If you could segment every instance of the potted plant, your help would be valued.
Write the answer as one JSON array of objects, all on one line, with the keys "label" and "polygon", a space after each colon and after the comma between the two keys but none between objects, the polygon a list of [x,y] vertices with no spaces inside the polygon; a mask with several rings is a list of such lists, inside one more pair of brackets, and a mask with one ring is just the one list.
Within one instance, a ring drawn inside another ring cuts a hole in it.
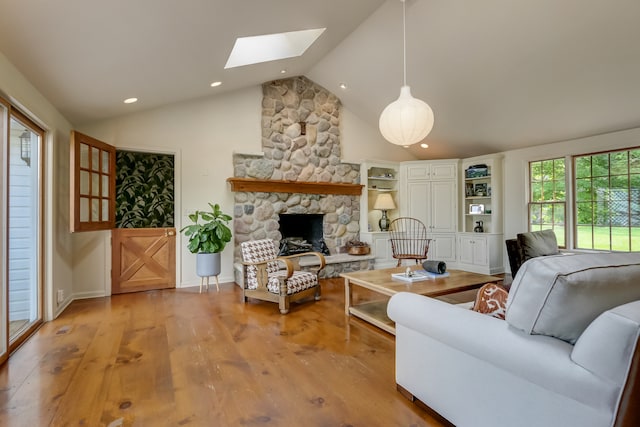
[{"label": "potted plant", "polygon": [[219,205],[208,203],[212,211],[197,211],[188,218],[194,223],[186,226],[180,230],[189,238],[188,247],[191,253],[197,254],[196,265],[196,269],[197,275],[201,277],[216,276],[220,274],[221,268],[220,255],[227,243],[231,241],[232,234],[230,229],[227,225],[232,218],[228,215],[222,212]]}]

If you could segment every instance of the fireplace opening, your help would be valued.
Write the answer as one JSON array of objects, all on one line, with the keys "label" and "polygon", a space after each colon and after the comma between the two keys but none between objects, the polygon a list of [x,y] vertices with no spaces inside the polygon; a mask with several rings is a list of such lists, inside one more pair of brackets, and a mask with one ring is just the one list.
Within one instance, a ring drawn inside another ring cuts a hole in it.
[{"label": "fireplace opening", "polygon": [[326,255],[330,254],[323,238],[323,214],[279,214],[279,223],[281,236],[279,256],[291,255],[311,251],[316,251]]}]

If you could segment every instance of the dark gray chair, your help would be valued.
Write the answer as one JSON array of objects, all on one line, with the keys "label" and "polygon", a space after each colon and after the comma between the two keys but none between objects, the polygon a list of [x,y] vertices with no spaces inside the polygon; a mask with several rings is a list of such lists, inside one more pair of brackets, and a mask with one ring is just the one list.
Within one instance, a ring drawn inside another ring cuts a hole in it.
[{"label": "dark gray chair", "polygon": [[556,255],[560,254],[555,233],[551,230],[544,230],[517,234],[516,239],[509,239],[505,241],[508,255],[512,278],[515,278],[517,272],[522,264],[528,260],[540,256]]}]

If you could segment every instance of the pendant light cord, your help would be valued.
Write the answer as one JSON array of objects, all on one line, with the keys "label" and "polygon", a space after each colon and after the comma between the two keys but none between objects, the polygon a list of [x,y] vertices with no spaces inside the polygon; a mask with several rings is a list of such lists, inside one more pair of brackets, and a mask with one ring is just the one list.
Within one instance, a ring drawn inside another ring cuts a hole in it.
[{"label": "pendant light cord", "polygon": [[406,10],[405,12],[406,4],[406,0],[401,0],[401,1],[403,5],[403,86],[407,86],[406,79]]}]

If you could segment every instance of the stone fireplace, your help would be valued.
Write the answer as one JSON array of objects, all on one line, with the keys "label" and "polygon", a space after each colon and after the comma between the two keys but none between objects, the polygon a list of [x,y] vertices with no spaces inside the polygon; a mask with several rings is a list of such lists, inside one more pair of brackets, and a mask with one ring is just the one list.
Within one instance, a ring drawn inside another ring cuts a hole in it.
[{"label": "stone fireplace", "polygon": [[[230,180],[234,194],[234,217],[235,261],[241,261],[240,242],[268,238],[279,242],[282,238],[279,222],[280,215],[303,214],[321,215],[323,238],[331,256],[342,253],[346,242],[359,239],[360,193],[351,191],[360,185],[359,164],[341,163],[340,132],[340,115],[341,103],[335,95],[303,76],[263,83],[262,118],[262,145],[263,155],[237,154],[233,156],[234,178]],[[347,267],[351,271],[369,267],[372,263],[366,258],[345,261],[358,263]],[[234,179],[265,184],[246,191],[234,183]],[[325,275],[332,277],[338,267],[331,268],[327,266]]]}]

